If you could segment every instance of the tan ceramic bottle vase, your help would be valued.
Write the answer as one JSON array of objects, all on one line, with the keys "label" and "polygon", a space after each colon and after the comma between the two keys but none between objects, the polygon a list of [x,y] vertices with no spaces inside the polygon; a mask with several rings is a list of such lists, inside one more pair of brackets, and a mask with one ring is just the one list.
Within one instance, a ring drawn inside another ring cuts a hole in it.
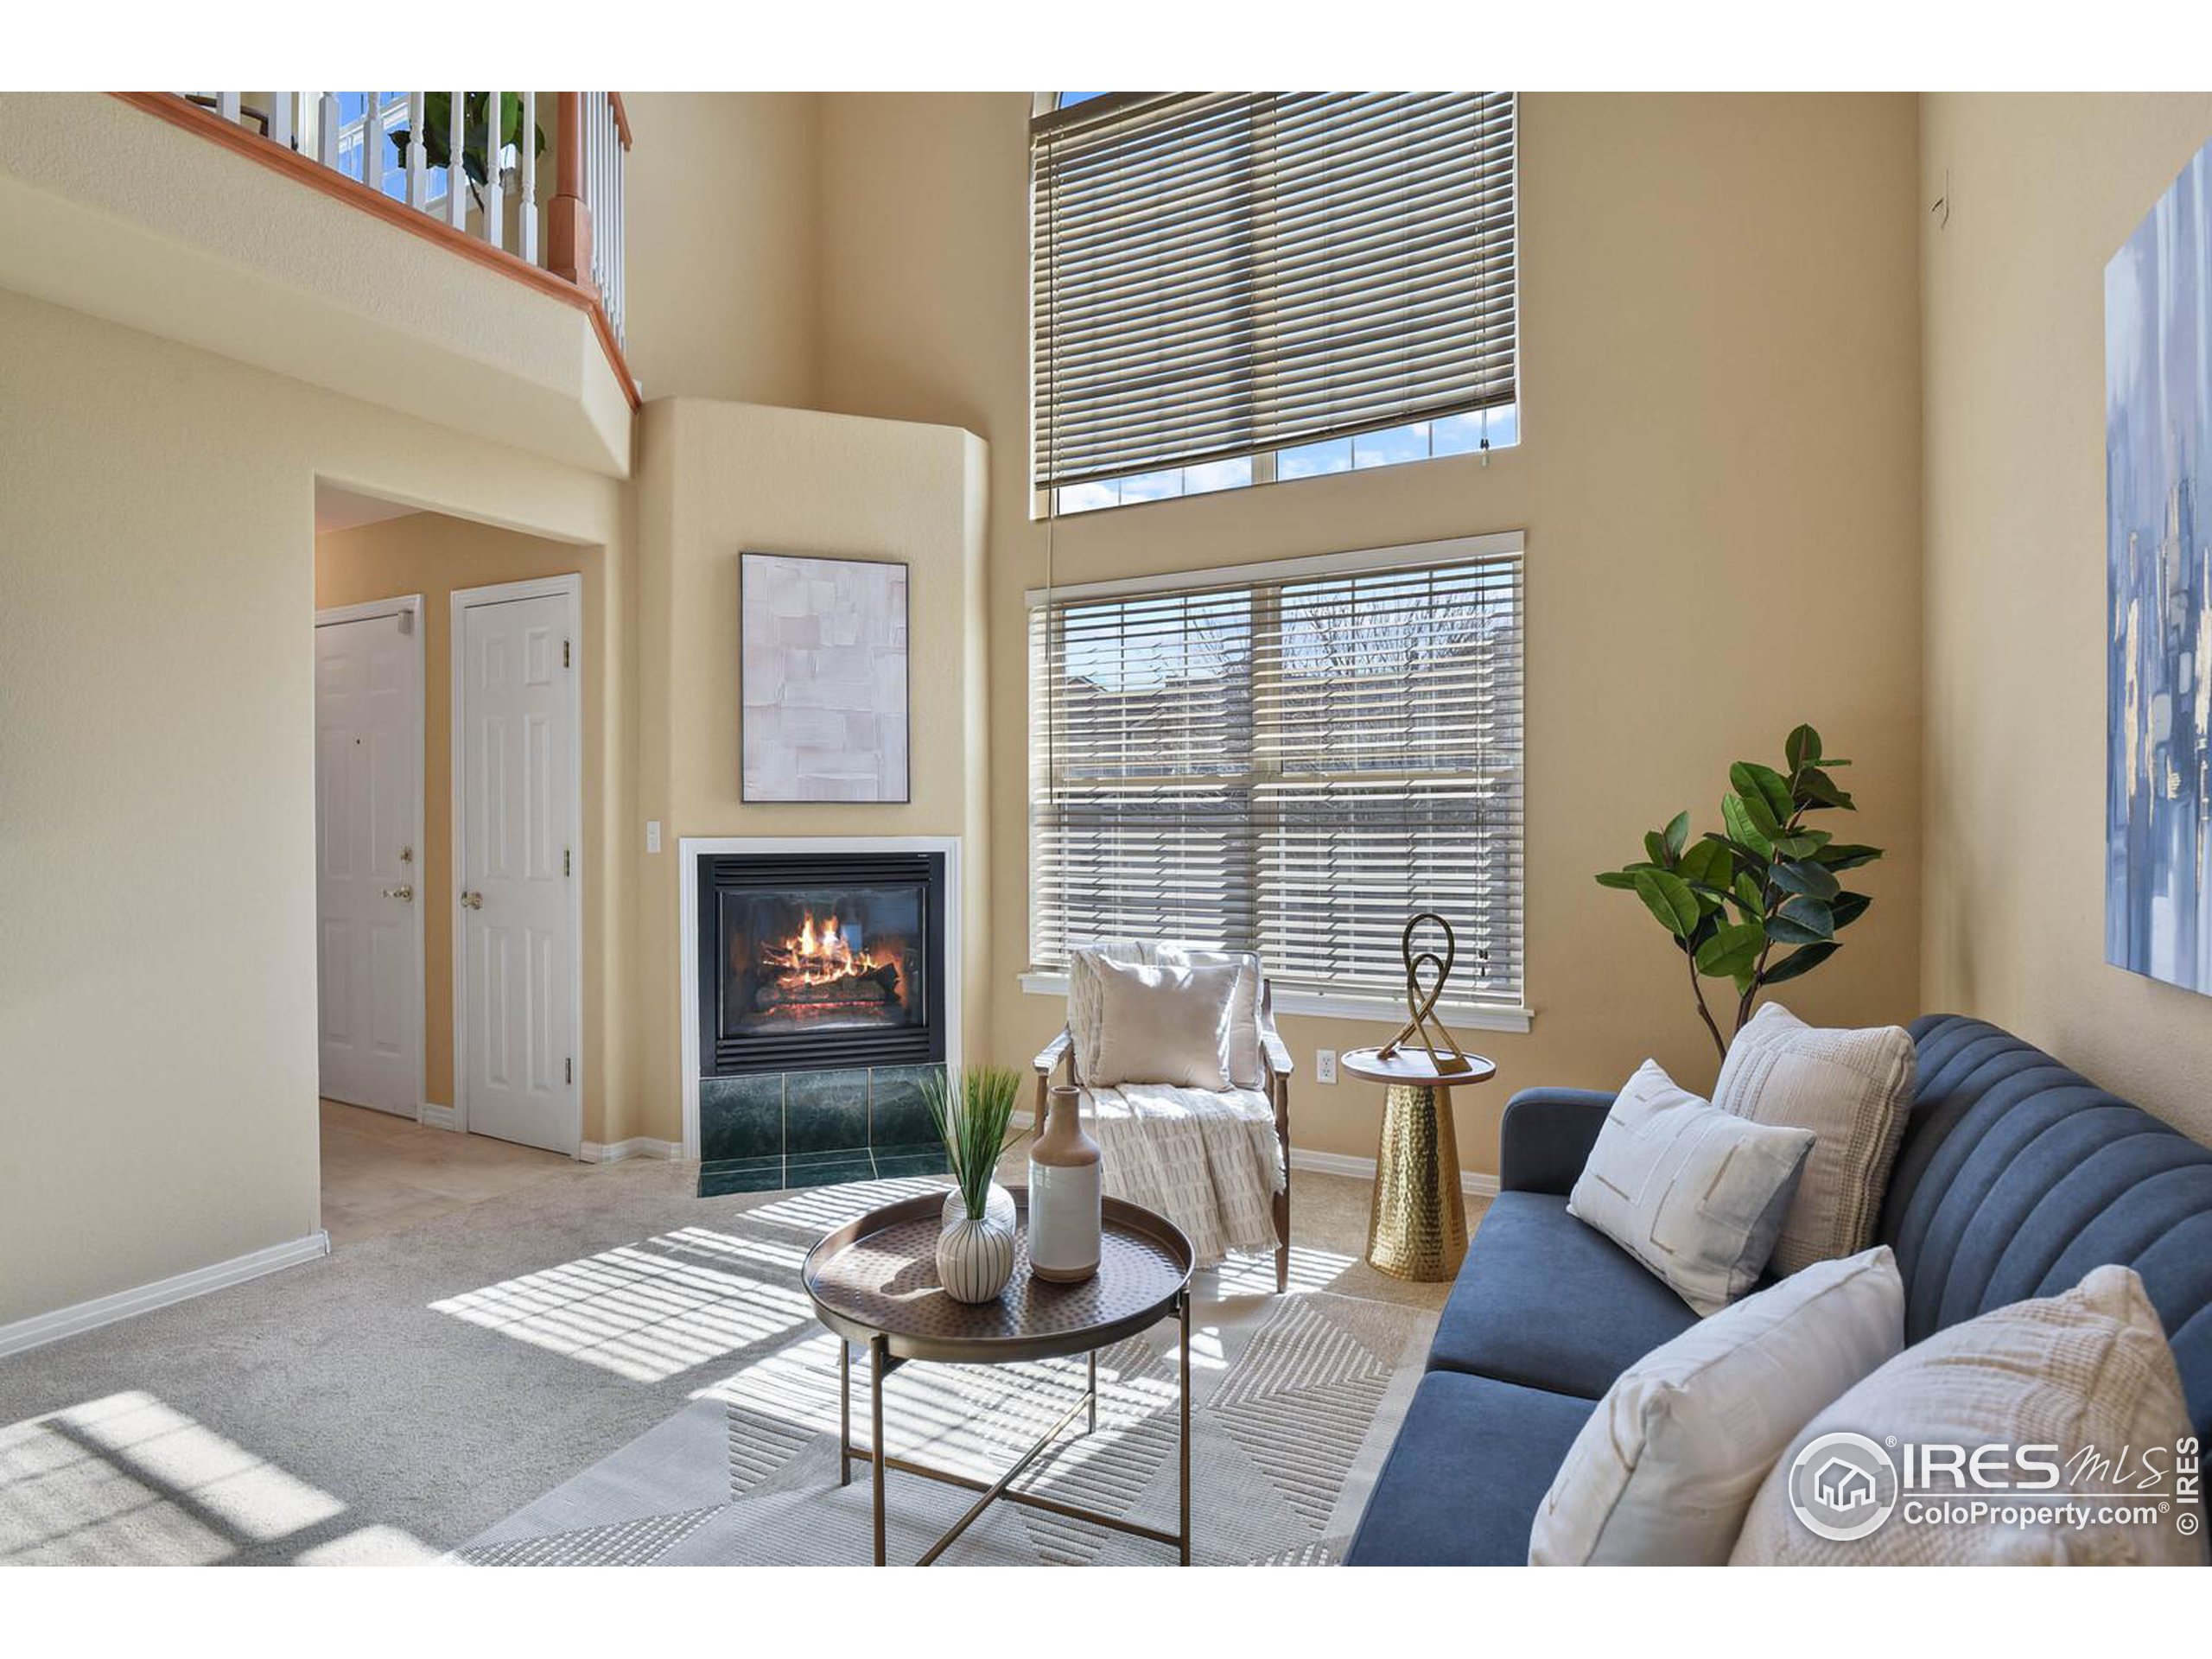
[{"label": "tan ceramic bottle vase", "polygon": [[1050,1090],[1046,1126],[1029,1154],[1029,1255],[1033,1276],[1052,1282],[1075,1284],[1096,1275],[1100,1262],[1102,1234],[1102,1168],[1100,1147],[1083,1128],[1079,1092],[1074,1086],[1060,1085]]}]

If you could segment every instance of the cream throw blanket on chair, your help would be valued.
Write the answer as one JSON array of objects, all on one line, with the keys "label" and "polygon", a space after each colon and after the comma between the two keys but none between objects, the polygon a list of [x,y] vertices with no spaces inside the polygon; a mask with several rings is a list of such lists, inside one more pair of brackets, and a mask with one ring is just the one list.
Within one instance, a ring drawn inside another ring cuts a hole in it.
[{"label": "cream throw blanket on chair", "polygon": [[[1189,950],[1177,945],[1109,940],[1076,949],[1070,967],[1069,1015],[1075,1071],[1092,1133],[1102,1147],[1104,1192],[1167,1216],[1189,1236],[1200,1266],[1214,1265],[1230,1251],[1273,1252],[1277,1243],[1271,1202],[1286,1180],[1273,1106],[1262,1090],[1258,1029],[1259,963],[1253,955]],[[1107,1087],[1090,1084],[1100,1052],[1104,1002],[1096,957],[1114,963],[1182,969],[1236,963],[1245,969],[1229,1003],[1228,1090],[1217,1090],[1126,1079]]]}]

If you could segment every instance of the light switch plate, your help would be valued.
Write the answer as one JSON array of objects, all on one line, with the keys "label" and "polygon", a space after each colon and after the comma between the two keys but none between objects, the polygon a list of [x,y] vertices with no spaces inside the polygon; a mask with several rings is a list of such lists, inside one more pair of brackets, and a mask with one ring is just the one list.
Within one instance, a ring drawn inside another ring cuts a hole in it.
[{"label": "light switch plate", "polygon": [[646,827],[646,851],[656,855],[662,850],[662,828],[660,821],[648,821]]},{"label": "light switch plate", "polygon": [[1332,1050],[1319,1050],[1316,1056],[1316,1077],[1319,1084],[1334,1085],[1338,1081],[1338,1052]]}]

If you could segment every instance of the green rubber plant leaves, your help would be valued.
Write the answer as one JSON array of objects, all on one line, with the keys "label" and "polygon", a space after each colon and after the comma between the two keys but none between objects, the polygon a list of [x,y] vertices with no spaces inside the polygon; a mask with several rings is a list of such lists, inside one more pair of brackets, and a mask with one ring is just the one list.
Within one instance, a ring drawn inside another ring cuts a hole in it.
[{"label": "green rubber plant leaves", "polygon": [[1785,757],[1792,772],[1801,772],[1808,766],[1817,766],[1821,761],[1821,743],[1819,733],[1808,724],[1801,724],[1791,731],[1785,741]]},{"label": "green rubber plant leaves", "polygon": [[1834,941],[1822,941],[1802,945],[1778,960],[1770,960],[1763,976],[1763,983],[1772,984],[1795,978],[1825,961],[1840,947]]},{"label": "green rubber plant leaves", "polygon": [[1700,971],[1710,976],[1736,978],[1754,969],[1766,943],[1765,931],[1758,922],[1751,922],[1719,927],[1698,950],[1694,959]]},{"label": "green rubber plant leaves", "polygon": [[1789,823],[1796,810],[1796,802],[1789,781],[1773,769],[1758,763],[1739,761],[1730,766],[1730,782],[1737,795],[1750,804],[1763,804],[1777,830]]},{"label": "green rubber plant leaves", "polygon": [[1725,1058],[1728,1039],[1702,984],[1708,979],[1731,981],[1738,992],[1732,1011],[1736,1031],[1750,1019],[1762,987],[1796,978],[1819,966],[1837,950],[1836,934],[1866,913],[1871,898],[1842,887],[1840,874],[1884,856],[1881,848],[1836,841],[1828,831],[1808,828],[1807,815],[1825,810],[1854,811],[1857,804],[1831,775],[1851,762],[1827,754],[1818,730],[1802,723],[1784,739],[1787,773],[1755,761],[1738,761],[1729,768],[1729,791],[1720,797],[1721,829],[1698,833],[1685,811],[1643,837],[1645,859],[1595,876],[1601,887],[1633,891],[1690,962],[1697,1011]]},{"label": "green rubber plant leaves", "polygon": [[1883,857],[1883,849],[1863,844],[1831,842],[1822,847],[1815,855],[1823,865],[1834,871],[1849,870]]},{"label": "green rubber plant leaves", "polygon": [[1787,893],[1806,895],[1823,901],[1834,901],[1840,892],[1840,881],[1825,867],[1816,862],[1791,859],[1777,860],[1770,870],[1770,880],[1777,887]]},{"label": "green rubber plant leaves", "polygon": [[1677,864],[1678,873],[1694,885],[1726,890],[1732,880],[1734,861],[1726,844],[1711,839],[1702,839],[1683,849]]},{"label": "green rubber plant leaves", "polygon": [[1635,889],[1654,916],[1678,938],[1687,939],[1697,927],[1701,913],[1698,899],[1683,879],[1671,872],[1646,870],[1636,873]]},{"label": "green rubber plant leaves", "polygon": [[1730,838],[1748,849],[1762,863],[1774,855],[1774,836],[1780,831],[1762,802],[1756,805],[1739,795],[1731,795],[1722,798],[1722,811]]},{"label": "green rubber plant leaves", "polygon": [[1770,934],[1781,942],[1789,944],[1810,944],[1832,938],[1834,925],[1828,906],[1821,901],[1800,894],[1786,899],[1768,922]]}]

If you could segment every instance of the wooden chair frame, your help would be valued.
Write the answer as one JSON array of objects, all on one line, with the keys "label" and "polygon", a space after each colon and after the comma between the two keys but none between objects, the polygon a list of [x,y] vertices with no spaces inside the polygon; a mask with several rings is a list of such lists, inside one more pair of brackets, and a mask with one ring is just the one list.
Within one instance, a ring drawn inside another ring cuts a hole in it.
[{"label": "wooden chair frame", "polygon": [[[1259,1034],[1262,1090],[1274,1112],[1284,1175],[1283,1185],[1271,1198],[1276,1239],[1275,1262],[1277,1294],[1287,1291],[1291,1236],[1290,1162],[1290,1084],[1294,1068],[1289,1051],[1273,1021],[1271,989],[1263,975],[1255,1014]],[[1064,1024],[1061,1030],[1032,1062],[1036,1074],[1034,1132],[1042,1133],[1053,1075],[1065,1065],[1069,1083],[1083,1088],[1070,1027]]]}]

